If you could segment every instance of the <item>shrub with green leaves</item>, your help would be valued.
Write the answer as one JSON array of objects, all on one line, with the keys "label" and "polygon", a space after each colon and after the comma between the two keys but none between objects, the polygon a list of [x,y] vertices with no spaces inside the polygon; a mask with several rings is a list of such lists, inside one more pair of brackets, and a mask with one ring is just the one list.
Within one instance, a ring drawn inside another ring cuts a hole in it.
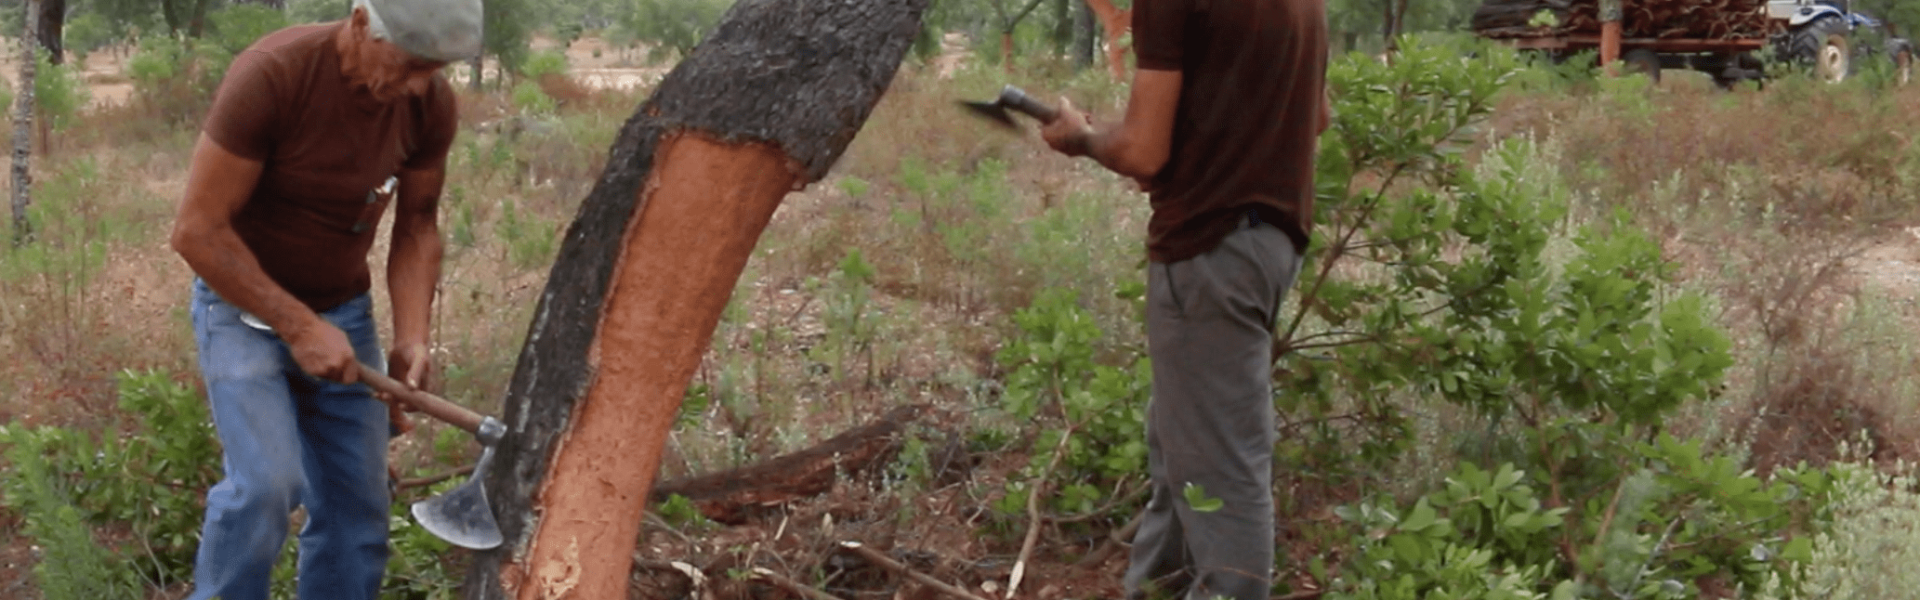
[{"label": "shrub with green leaves", "polygon": [[[1032,304],[1013,315],[1020,332],[995,357],[1007,370],[1002,406],[1015,419],[1041,424],[1025,474],[1030,480],[1014,482],[1000,510],[1015,513],[1024,510],[1024,489],[1059,481],[1057,493],[1051,495],[1051,508],[1073,514],[1093,513],[1120,483],[1141,480],[1146,467],[1145,410],[1150,390],[1151,362],[1137,349],[1124,350],[1107,365],[1095,359],[1104,333],[1072,290],[1057,288],[1042,291]],[[1106,509],[1124,512],[1133,508],[1108,505]]]},{"label": "shrub with green leaves", "polygon": [[[7,447],[8,464],[18,471],[43,463],[55,482],[40,482],[28,472],[8,477],[2,485],[9,507],[23,512],[28,520],[62,524],[74,517],[89,526],[118,523],[129,527],[133,538],[113,553],[130,559],[118,564],[128,577],[161,585],[187,580],[198,543],[201,512],[200,495],[218,478],[219,452],[205,405],[197,392],[160,372],[126,372],[119,376],[119,397],[124,420],[102,436],[67,428],[9,426],[0,430],[0,444]],[[40,484],[66,490],[65,502],[46,504],[47,496],[32,489]],[[61,552],[76,552],[77,539],[70,537],[39,540],[45,546],[63,545]],[[106,581],[118,581],[122,573],[116,572]],[[26,507],[17,503],[28,498]]]}]

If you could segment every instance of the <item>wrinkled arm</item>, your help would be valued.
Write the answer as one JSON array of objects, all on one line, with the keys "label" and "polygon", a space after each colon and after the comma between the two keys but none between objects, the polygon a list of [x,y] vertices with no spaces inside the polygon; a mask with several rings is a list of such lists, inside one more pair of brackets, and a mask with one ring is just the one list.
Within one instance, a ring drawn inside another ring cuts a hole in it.
[{"label": "wrinkled arm", "polygon": [[[444,244],[437,224],[438,207],[445,174],[443,165],[429,168],[406,170],[400,173],[392,235],[392,243],[387,268],[387,279],[392,303],[395,351],[413,353],[423,358],[430,339],[431,308],[439,281]],[[407,381],[411,385],[418,385],[419,381]],[[414,374],[402,373],[407,378]]]}]

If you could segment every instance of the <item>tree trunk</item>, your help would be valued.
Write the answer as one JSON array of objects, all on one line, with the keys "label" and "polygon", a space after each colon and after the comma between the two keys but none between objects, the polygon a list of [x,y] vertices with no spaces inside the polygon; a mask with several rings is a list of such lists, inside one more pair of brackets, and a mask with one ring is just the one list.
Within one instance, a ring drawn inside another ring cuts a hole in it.
[{"label": "tree trunk", "polygon": [[917,32],[928,0],[859,0],[825,3],[802,0],[739,0],[709,38],[671,72],[628,121],[611,149],[605,170],[571,224],[542,296],[507,393],[503,418],[509,428],[486,484],[506,541],[500,549],[476,554],[464,587],[466,598],[480,600],[624,599],[642,512],[683,395],[758,238],[784,195],[825,175],[872,112]]},{"label": "tree trunk", "polygon": [[39,0],[37,15],[38,28],[36,32],[40,46],[48,53],[51,65],[64,65],[63,42],[63,29],[67,0]]},{"label": "tree trunk", "polygon": [[476,93],[480,92],[482,88],[482,81],[484,72],[483,67],[483,61],[484,55],[472,57],[469,61],[471,72],[469,83],[469,90]]},{"label": "tree trunk", "polygon": [[1117,79],[1126,79],[1126,64],[1125,57],[1128,47],[1121,44],[1120,40],[1130,31],[1131,19],[1131,9],[1120,10],[1109,0],[1087,0],[1087,4],[1101,24],[1104,36],[1104,44],[1110,72]]},{"label": "tree trunk", "polygon": [[283,10],[285,9],[285,0],[235,0],[241,3],[261,4],[273,8]]},{"label": "tree trunk", "polygon": [[[30,195],[31,178],[30,169],[33,123],[36,42],[36,24],[34,19],[23,19],[24,23],[21,44],[22,57],[14,110],[12,185],[13,243],[16,247],[26,244],[33,238],[27,215],[27,210],[31,200]],[[38,0],[28,0],[25,15],[34,15]]]},{"label": "tree trunk", "polygon": [[1075,71],[1082,71],[1093,66],[1094,50],[1099,33],[1090,7],[1084,2],[1075,2],[1073,9],[1073,24],[1074,32],[1072,52]]}]

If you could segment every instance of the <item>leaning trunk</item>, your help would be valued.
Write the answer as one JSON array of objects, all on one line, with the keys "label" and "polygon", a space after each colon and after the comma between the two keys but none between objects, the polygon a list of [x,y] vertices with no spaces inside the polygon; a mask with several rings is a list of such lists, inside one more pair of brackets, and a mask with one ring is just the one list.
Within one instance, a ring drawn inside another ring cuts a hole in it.
[{"label": "leaning trunk", "polygon": [[918,30],[928,0],[857,0],[823,3],[806,0],[739,0],[710,37],[673,70],[625,125],[610,152],[605,170],[570,227],[541,299],[507,393],[503,418],[509,427],[486,483],[506,541],[501,548],[476,555],[467,578],[466,598],[481,600],[535,600],[624,598],[643,509],[683,395],[761,232],[786,194],[825,176],[882,96]]},{"label": "leaning trunk", "polygon": [[[27,211],[31,201],[30,194],[31,181],[30,168],[32,145],[35,76],[36,24],[33,19],[26,19],[21,42],[21,54],[18,92],[15,99],[14,114],[12,184],[13,242],[15,246],[25,245],[33,237]],[[38,0],[28,0],[25,14],[34,15]]]}]

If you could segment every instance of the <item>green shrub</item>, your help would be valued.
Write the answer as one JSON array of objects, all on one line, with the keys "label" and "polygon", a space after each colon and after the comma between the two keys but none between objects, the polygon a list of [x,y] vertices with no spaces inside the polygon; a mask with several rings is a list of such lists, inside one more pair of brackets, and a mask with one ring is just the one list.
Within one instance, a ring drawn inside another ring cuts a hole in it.
[{"label": "green shrub", "polygon": [[529,53],[521,64],[520,73],[525,78],[536,80],[547,75],[566,75],[569,70],[569,64],[565,54],[557,50],[544,50]]},{"label": "green shrub", "polygon": [[82,110],[91,100],[89,89],[76,71],[77,67],[72,63],[52,66],[46,51],[36,52],[38,64],[36,68],[34,97],[39,118],[47,120],[47,125],[54,131],[59,131],[71,126]]},{"label": "green shrub", "polygon": [[[99,435],[58,427],[7,427],[0,435],[14,469],[30,468],[40,459],[68,491],[71,502],[53,506],[44,505],[18,506],[17,498],[46,497],[22,486],[40,485],[31,476],[9,477],[4,484],[8,505],[38,518],[65,522],[68,512],[89,526],[116,523],[128,525],[133,537],[115,554],[137,559],[122,563],[107,563],[128,571],[107,574],[102,581],[146,580],[161,585],[188,580],[198,543],[201,518],[201,494],[218,478],[219,450],[204,402],[192,388],[176,383],[160,372],[126,372],[119,376],[120,409],[125,413],[125,421]],[[72,535],[41,543],[77,544]],[[60,552],[86,552],[82,549],[63,548]]]}]

